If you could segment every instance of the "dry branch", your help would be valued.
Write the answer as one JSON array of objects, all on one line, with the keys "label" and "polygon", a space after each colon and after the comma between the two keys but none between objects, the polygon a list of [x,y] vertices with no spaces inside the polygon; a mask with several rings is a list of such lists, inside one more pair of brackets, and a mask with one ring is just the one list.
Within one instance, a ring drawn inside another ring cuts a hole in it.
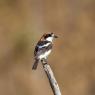
[{"label": "dry branch", "polygon": [[42,62],[43,67],[48,79],[49,79],[49,82],[54,94],[55,95],[61,95],[61,93],[57,82],[55,78],[51,68],[49,64],[46,63],[48,62]]}]

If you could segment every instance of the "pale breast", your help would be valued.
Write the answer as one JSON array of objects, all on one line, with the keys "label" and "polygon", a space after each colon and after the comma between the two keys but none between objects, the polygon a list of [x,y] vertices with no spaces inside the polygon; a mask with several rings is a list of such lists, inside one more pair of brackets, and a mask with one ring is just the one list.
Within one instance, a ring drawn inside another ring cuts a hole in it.
[{"label": "pale breast", "polygon": [[49,57],[48,56],[51,52],[51,50],[48,50],[50,51],[46,51],[43,55],[42,53],[39,57],[40,59],[45,58]]}]

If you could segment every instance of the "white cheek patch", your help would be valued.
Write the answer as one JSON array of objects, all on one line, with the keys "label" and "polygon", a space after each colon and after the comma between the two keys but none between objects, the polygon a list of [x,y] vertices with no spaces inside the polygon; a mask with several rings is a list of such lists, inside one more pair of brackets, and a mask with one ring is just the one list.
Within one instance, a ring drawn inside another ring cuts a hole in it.
[{"label": "white cheek patch", "polygon": [[39,57],[40,59],[45,58],[49,57],[48,56],[51,52],[51,50],[48,50],[50,51],[46,51],[43,55],[42,53]]},{"label": "white cheek patch", "polygon": [[46,38],[46,40],[52,42],[53,38],[54,37],[50,37]]}]

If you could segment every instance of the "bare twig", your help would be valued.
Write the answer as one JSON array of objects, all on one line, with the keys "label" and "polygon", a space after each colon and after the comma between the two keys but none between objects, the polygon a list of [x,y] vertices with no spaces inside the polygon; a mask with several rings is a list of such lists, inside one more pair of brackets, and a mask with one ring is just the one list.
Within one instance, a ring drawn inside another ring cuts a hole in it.
[{"label": "bare twig", "polygon": [[49,79],[49,82],[54,94],[55,95],[61,95],[61,93],[57,82],[55,78],[51,68],[49,64],[46,64],[48,63],[43,61],[42,63],[43,67],[48,79]]}]

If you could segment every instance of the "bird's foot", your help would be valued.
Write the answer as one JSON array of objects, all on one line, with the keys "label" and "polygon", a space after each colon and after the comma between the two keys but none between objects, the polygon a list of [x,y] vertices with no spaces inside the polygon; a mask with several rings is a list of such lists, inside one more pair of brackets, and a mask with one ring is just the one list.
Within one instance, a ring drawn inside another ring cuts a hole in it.
[{"label": "bird's foot", "polygon": [[42,58],[44,59],[41,60],[42,64],[45,64],[43,65],[47,64],[47,59]]}]

